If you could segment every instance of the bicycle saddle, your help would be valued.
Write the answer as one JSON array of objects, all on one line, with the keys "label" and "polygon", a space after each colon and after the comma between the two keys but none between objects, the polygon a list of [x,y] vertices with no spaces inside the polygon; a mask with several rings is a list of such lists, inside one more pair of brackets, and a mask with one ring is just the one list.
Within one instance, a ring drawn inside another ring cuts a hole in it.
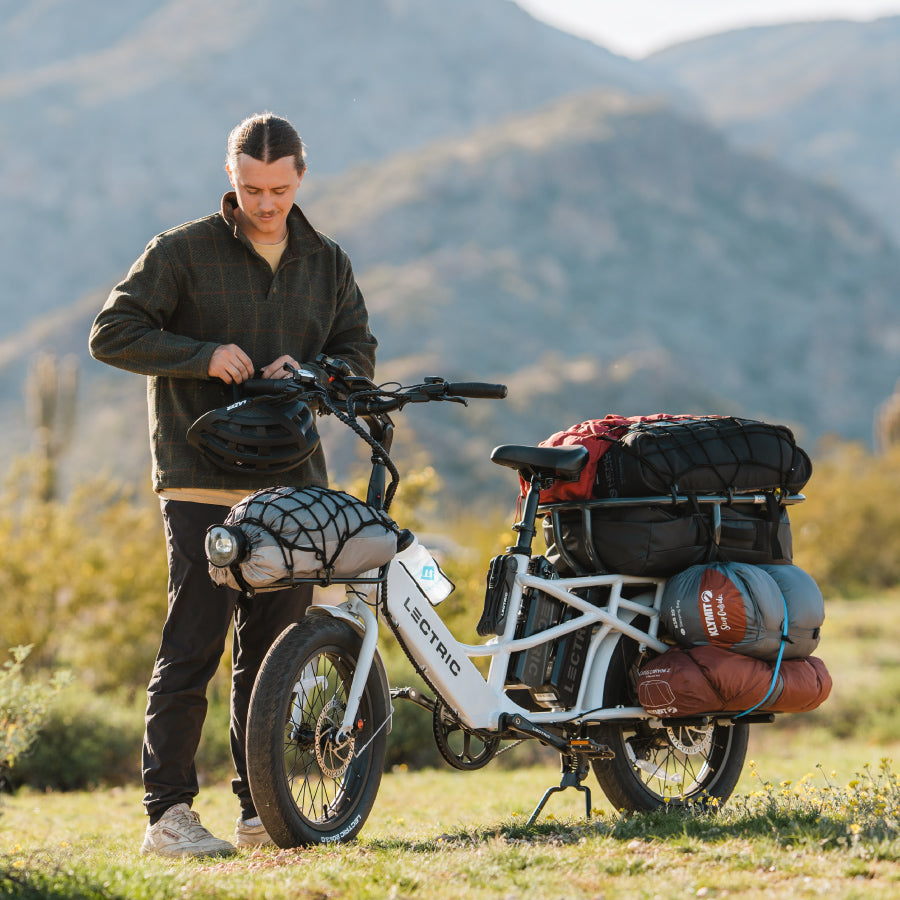
[{"label": "bicycle saddle", "polygon": [[561,447],[540,447],[521,445],[501,445],[493,449],[490,457],[493,462],[516,470],[528,482],[535,473],[542,478],[551,478],[565,480],[577,480],[589,459],[589,450],[583,446]]}]

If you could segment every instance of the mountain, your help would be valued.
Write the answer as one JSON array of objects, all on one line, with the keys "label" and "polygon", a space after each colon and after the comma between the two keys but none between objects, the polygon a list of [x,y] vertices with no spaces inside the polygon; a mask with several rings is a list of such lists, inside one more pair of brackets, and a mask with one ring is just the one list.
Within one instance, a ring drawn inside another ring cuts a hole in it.
[{"label": "mountain", "polygon": [[[491,480],[487,456],[496,443],[536,441],[573,422],[614,412],[630,414],[666,411],[740,414],[786,422],[807,442],[833,430],[848,436],[869,437],[874,407],[892,388],[891,360],[900,346],[900,312],[894,299],[900,279],[900,253],[876,224],[839,194],[799,179],[754,155],[737,153],[713,130],[679,116],[658,102],[597,90],[567,97],[526,115],[513,116],[454,142],[441,141],[304,189],[304,208],[321,229],[340,236],[353,261],[379,340],[379,378],[408,381],[439,374],[451,380],[482,379],[510,384],[507,402],[473,402],[468,411],[445,407],[412,410],[402,417],[404,435],[412,428],[453,483]],[[89,397],[107,396],[81,413],[84,436],[118,431],[101,446],[131,446],[129,458],[146,463],[145,436],[133,423],[143,416],[142,379],[87,365]],[[100,299],[77,307],[55,332],[81,341]],[[340,469],[348,465],[352,442],[332,451]]]},{"label": "mountain", "polygon": [[650,91],[654,80],[637,64],[538,22],[508,0],[460,0],[448,5],[419,0],[260,0],[252,4],[230,0],[140,0],[111,9],[102,0],[30,0],[0,5],[0,117],[5,162],[0,172],[0,198],[5,208],[19,211],[0,251],[2,329],[11,330],[120,276],[155,232],[213,210],[227,183],[223,170],[226,133],[245,115],[271,108],[294,121],[309,146],[310,168],[319,178],[439,139],[452,140],[512,112],[528,110],[568,92],[602,84],[630,91]]},{"label": "mountain", "polygon": [[780,161],[802,175],[839,187],[869,209],[900,238],[900,150],[900,98],[896,89],[900,73],[900,16],[866,22],[832,21],[746,28],[672,46],[649,57],[646,63],[683,95],[690,95],[697,109],[741,146]]},{"label": "mountain", "polygon": [[[718,412],[770,417],[793,424],[811,442],[830,430],[865,439],[871,434],[873,403],[893,387],[892,361],[900,347],[900,253],[880,227],[837,192],[795,178],[775,164],[733,150],[719,134],[654,102],[601,91],[567,97],[528,115],[512,117],[451,144],[444,143],[351,172],[308,198],[314,219],[343,238],[366,289],[387,375],[403,379],[430,373],[505,381],[511,386],[509,401],[469,412],[485,420],[471,435],[441,435],[453,448],[450,459],[484,458],[492,442],[535,441],[572,422],[612,412]],[[428,422],[439,430],[445,411],[435,409]],[[436,372],[421,372],[425,360]]]},{"label": "mountain", "polygon": [[[397,447],[425,445],[453,491],[509,490],[515,474],[498,475],[486,458],[494,444],[541,439],[573,422],[609,413],[722,412],[772,419],[791,425],[806,444],[829,432],[868,440],[874,409],[893,389],[900,336],[900,259],[895,241],[852,197],[742,149],[686,102],[662,99],[682,92],[659,68],[630,62],[536,22],[507,0],[463,0],[450,6],[418,0],[264,1],[251,5],[208,0],[129,4],[104,18],[98,0],[75,5],[58,0],[0,3],[0,35],[11,50],[0,63],[0,105],[7,164],[0,173],[0,192],[15,228],[0,249],[4,275],[0,293],[0,449],[8,456],[29,444],[21,409],[22,379],[38,350],[78,354],[83,362],[76,435],[67,458],[71,472],[104,472],[145,480],[148,461],[143,379],[97,364],[86,357],[86,332],[105,295],[156,231],[213,210],[226,183],[222,169],[226,130],[248,112],[271,107],[297,122],[310,148],[310,170],[298,198],[314,223],[348,249],[380,340],[378,378],[416,380],[427,375],[508,382],[509,400],[413,410],[403,417]],[[347,471],[354,449],[327,420],[322,426],[335,471]]]}]

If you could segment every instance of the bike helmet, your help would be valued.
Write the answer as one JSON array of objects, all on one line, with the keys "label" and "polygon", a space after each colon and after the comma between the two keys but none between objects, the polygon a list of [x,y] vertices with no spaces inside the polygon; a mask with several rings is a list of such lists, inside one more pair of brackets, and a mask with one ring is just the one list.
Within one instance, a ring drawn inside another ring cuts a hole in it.
[{"label": "bike helmet", "polygon": [[313,415],[308,405],[302,401],[265,395],[239,401],[228,406],[210,411],[198,418],[188,429],[187,442],[214,464],[230,472],[276,474],[288,471],[298,466],[311,456],[319,444],[319,436],[315,429]]}]

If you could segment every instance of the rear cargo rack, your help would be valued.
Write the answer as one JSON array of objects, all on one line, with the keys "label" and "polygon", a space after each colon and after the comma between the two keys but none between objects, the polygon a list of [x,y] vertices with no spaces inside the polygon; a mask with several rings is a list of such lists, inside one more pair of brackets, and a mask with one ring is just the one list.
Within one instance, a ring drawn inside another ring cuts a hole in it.
[{"label": "rear cargo rack", "polygon": [[[718,543],[721,526],[721,506],[748,505],[765,506],[771,503],[774,496],[778,504],[783,506],[794,505],[807,499],[803,493],[789,494],[779,491],[758,491],[754,492],[732,492],[712,494],[682,494],[675,492],[671,494],[637,497],[568,501],[539,505],[538,516],[551,518],[554,535],[560,535],[560,515],[566,513],[580,513],[584,538],[584,547],[594,572],[606,572],[605,567],[597,552],[592,534],[591,513],[597,509],[606,509],[636,507],[663,507],[670,508],[689,505],[712,506],[712,523],[715,534],[715,542]],[[583,573],[584,567],[574,559],[562,541],[556,540],[556,548],[563,562],[575,572]]]}]

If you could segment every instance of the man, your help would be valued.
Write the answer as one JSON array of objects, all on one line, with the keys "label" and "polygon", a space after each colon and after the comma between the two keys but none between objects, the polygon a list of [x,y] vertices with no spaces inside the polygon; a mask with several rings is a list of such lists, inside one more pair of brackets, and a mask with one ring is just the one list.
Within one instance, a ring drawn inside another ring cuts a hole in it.
[{"label": "man", "polygon": [[[253,490],[272,485],[272,476],[226,472],[206,460],[186,442],[187,429],[201,414],[232,402],[234,387],[251,377],[286,377],[285,362],[296,367],[323,352],[346,361],[356,374],[373,375],[376,343],[369,329],[367,312],[348,258],[338,245],[314,229],[293,201],[306,171],[305,149],[294,127],[285,119],[266,113],[243,120],[229,135],[226,168],[233,191],[224,195],[219,212],[158,235],[111,294],[91,329],[90,348],[95,359],[147,376],[154,491],[160,495],[169,563],[168,612],[149,688],[143,756],[144,804],[149,820],[142,851],[171,856],[220,855],[235,852],[235,846],[208,833],[190,807],[198,791],[194,760],[207,707],[206,689],[222,655],[231,618],[235,620],[232,687],[231,748],[237,775],[232,784],[242,807],[236,830],[236,847],[254,847],[270,842],[253,806],[247,780],[244,738],[250,693],[259,665],[275,638],[289,624],[302,617],[312,598],[312,586],[247,598],[212,585],[203,548],[207,527],[224,519],[229,507]],[[280,485],[328,484],[324,458],[320,447],[307,462],[277,478]]]}]

